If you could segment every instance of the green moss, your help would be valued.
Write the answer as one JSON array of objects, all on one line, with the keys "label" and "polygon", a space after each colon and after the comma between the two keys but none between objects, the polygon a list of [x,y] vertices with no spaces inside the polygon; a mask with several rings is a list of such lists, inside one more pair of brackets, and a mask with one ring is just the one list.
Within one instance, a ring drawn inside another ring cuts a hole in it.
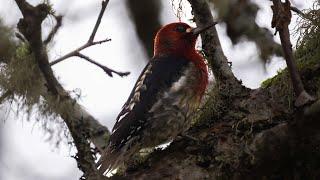
[{"label": "green moss", "polygon": [[279,83],[280,80],[281,82],[282,78],[279,76],[283,76],[283,74],[287,73],[286,70],[287,72],[286,68],[285,70],[282,70],[278,71],[277,75],[273,77],[267,79],[261,83],[261,87],[263,88],[267,88],[271,86],[272,84]]},{"label": "green moss", "polygon": [[225,106],[223,103],[222,97],[219,92],[219,88],[215,87],[216,88],[212,88],[209,92],[207,92],[205,99],[205,103],[204,103],[196,114],[193,121],[194,124],[197,125],[204,123],[207,123],[215,117],[217,118],[220,117],[222,112],[224,112],[224,108]]},{"label": "green moss", "polygon": [[[67,118],[73,111],[74,101],[66,101],[62,100],[63,97],[58,98],[54,97],[50,97],[49,93],[47,93],[46,83],[36,61],[33,54],[30,49],[29,44],[24,42],[18,41],[14,38],[14,33],[12,29],[3,25],[0,19],[0,67],[0,89],[1,91],[0,96],[4,95],[0,98],[2,103],[8,102],[11,104],[15,101],[15,106],[11,108],[17,117],[30,120],[31,114],[39,126],[40,126],[51,135],[49,139],[54,139],[57,146],[62,139],[66,140],[69,135],[66,131],[63,121],[59,118],[61,113]],[[48,0],[45,4],[50,4]],[[43,97],[44,94],[47,97]]]},{"label": "green moss", "polygon": [[[298,45],[294,54],[298,70],[302,75],[302,79],[306,89],[308,91],[313,95],[320,96],[320,75],[318,71],[320,63],[320,14],[320,10],[312,10],[306,13],[308,16],[312,13],[312,20],[304,19],[300,21],[300,26],[298,27],[300,34]],[[275,76],[264,81],[261,85],[262,88],[273,88],[277,97],[285,97],[290,108],[292,103],[294,94],[292,89],[291,80],[287,69],[284,69]]]},{"label": "green moss", "polygon": [[10,92],[10,94],[3,100],[9,102],[14,102],[17,104],[17,108],[12,108],[16,113],[16,115],[29,121],[32,114],[41,127],[51,135],[49,139],[54,138],[57,146],[66,134],[64,125],[58,117],[59,112],[67,112],[71,113],[72,102],[61,102],[58,98],[50,97],[43,98],[42,95],[47,91],[44,79],[32,52],[30,50],[28,43],[21,43],[16,46],[16,48],[9,61],[0,65],[0,89],[4,92]]},{"label": "green moss", "polygon": [[1,89],[8,90],[14,92],[21,101],[20,101],[22,105],[31,106],[39,102],[40,93],[39,92],[39,88],[42,84],[41,75],[33,56],[33,55],[29,50],[29,46],[26,44],[22,44],[16,48],[15,55],[11,58],[10,62],[2,66],[0,77],[0,85]]}]

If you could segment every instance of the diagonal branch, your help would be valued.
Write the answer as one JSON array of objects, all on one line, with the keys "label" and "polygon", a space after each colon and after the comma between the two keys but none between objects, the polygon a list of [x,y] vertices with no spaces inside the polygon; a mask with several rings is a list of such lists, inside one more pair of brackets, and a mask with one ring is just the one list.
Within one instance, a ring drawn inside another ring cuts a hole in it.
[{"label": "diagonal branch", "polygon": [[19,8],[23,15],[23,18],[20,19],[18,23],[18,29],[24,36],[30,44],[31,49],[35,57],[38,61],[38,65],[42,72],[47,82],[47,86],[49,91],[54,95],[59,95],[58,89],[56,84],[58,83],[56,79],[53,74],[52,70],[49,65],[48,58],[42,39],[41,25],[43,20],[45,19],[50,12],[50,8],[45,4],[40,4],[35,7],[32,6],[27,2],[23,0],[15,0]]},{"label": "diagonal branch", "polygon": [[78,53],[84,49],[89,48],[87,47],[93,46],[98,44],[102,44],[102,43],[110,41],[111,39],[108,38],[100,41],[92,42],[88,42],[85,44],[65,55],[51,62],[50,61],[50,66],[52,66],[62,61],[71,57],[77,56],[77,52]]},{"label": "diagonal branch", "polygon": [[306,17],[305,13],[304,13],[296,7],[292,6],[291,5],[290,9],[303,17]]},{"label": "diagonal branch", "polygon": [[[70,97],[67,91],[63,88],[54,75],[49,63],[47,51],[43,41],[42,40],[42,31],[41,24],[50,12],[50,8],[45,4],[40,4],[36,6],[31,5],[25,1],[21,0],[16,0],[16,2],[23,15],[18,24],[18,29],[24,36],[29,43],[31,49],[40,70],[41,71],[47,87],[43,86],[40,90],[40,94],[47,100],[52,102],[52,100],[58,103],[57,107],[52,107],[58,115],[59,114],[66,124],[71,134],[78,152],[76,158],[78,163],[78,167],[82,170],[86,179],[100,179],[100,175],[98,174],[96,169],[92,150],[89,142],[93,142],[96,147],[101,150],[105,147],[110,134],[106,127],[103,126]],[[66,110],[59,108],[61,104],[71,109]]]},{"label": "diagonal branch", "polygon": [[290,34],[288,26],[290,25],[292,15],[291,14],[291,9],[290,2],[291,1],[287,0],[283,3],[279,0],[273,0],[273,6],[271,6],[271,7],[273,11],[272,28],[276,28],[276,32],[279,32],[279,34],[281,42],[285,57],[286,62],[291,79],[294,91],[297,98],[294,104],[298,107],[302,106],[313,101],[315,99],[309,95],[305,90],[300,76],[298,72],[296,64],[293,55],[292,49],[292,45],[290,41]]},{"label": "diagonal branch", "polygon": [[95,45],[104,43],[109,41],[112,39],[106,38],[106,39],[94,42],[94,38],[101,22],[101,20],[103,16],[105,10],[109,2],[109,0],[106,0],[102,1],[101,9],[98,17],[92,32],[87,42],[83,45],[78,48],[77,48],[69,53],[55,60],[50,63],[50,66],[52,66],[71,57],[76,56],[82,51],[82,50]]},{"label": "diagonal branch", "polygon": [[301,17],[310,21],[313,23],[315,23],[315,20],[314,19],[303,12],[296,7],[291,6],[291,10]]},{"label": "diagonal branch", "polygon": [[93,60],[89,57],[81,53],[77,52],[76,55],[77,56],[83,59],[84,59],[89,62],[96,65],[105,71],[106,75],[107,74],[111,77],[113,77],[113,74],[111,73],[114,73],[120,76],[121,77],[126,76],[130,74],[130,72],[119,72],[109,68]]},{"label": "diagonal branch", "polygon": [[47,38],[45,39],[43,43],[46,45],[50,42],[51,42],[54,37],[61,26],[62,24],[62,16],[58,15],[60,16],[55,16],[54,14],[54,18],[56,19],[56,24],[49,34]]},{"label": "diagonal branch", "polygon": [[88,41],[89,42],[93,42],[95,35],[98,29],[101,22],[102,17],[103,17],[104,12],[109,2],[109,0],[106,0],[102,1],[102,4],[100,12],[97,19],[96,23],[92,32]]},{"label": "diagonal branch", "polygon": [[24,16],[31,13],[32,12],[32,8],[34,8],[28,3],[24,0],[15,0],[15,1],[17,4],[20,10],[23,15]]},{"label": "diagonal branch", "polygon": [[[235,77],[232,71],[230,66],[228,65],[228,61],[222,49],[218,35],[215,27],[209,29],[201,34],[202,40],[202,44],[203,50],[209,63],[215,77],[217,81],[223,84],[229,83],[236,86],[240,84],[238,80]],[[187,0],[190,2],[194,16],[195,21],[198,27],[203,27],[208,24],[214,22],[213,17],[211,13],[210,8],[206,0]]]}]

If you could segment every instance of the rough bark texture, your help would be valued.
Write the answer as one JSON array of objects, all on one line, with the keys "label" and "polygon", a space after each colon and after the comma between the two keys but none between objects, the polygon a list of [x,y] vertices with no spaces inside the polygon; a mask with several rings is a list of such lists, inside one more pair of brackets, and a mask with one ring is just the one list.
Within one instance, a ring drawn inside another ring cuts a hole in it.
[{"label": "rough bark texture", "polygon": [[[289,73],[285,70],[263,84],[261,88],[253,90],[239,86],[238,81],[234,79],[232,72],[223,69],[229,68],[226,59],[221,51],[217,38],[216,33],[213,29],[202,36],[204,50],[210,65],[219,83],[209,92],[209,97],[206,104],[200,109],[194,126],[187,132],[188,136],[174,140],[165,150],[156,150],[146,157],[138,157],[127,164],[127,168],[112,178],[141,179],[264,179],[320,179],[320,155],[319,146],[320,142],[319,119],[319,101],[299,108],[294,107],[294,95]],[[310,39],[310,42],[305,42],[295,53],[301,75],[307,91],[314,95],[318,96],[320,91],[320,64],[319,60],[320,54],[320,46],[319,41]],[[192,6],[197,25],[200,26],[209,22],[207,11],[208,7],[205,0],[189,0]],[[320,39],[319,32],[315,31],[312,35],[316,39]]]},{"label": "rough bark texture", "polygon": [[[194,119],[195,124],[185,135],[175,140],[164,150],[159,149],[146,156],[137,156],[127,163],[127,166],[109,179],[320,179],[320,130],[320,120],[320,100],[297,108],[293,105],[295,98],[288,70],[284,70],[275,77],[266,81],[261,88],[253,90],[245,88],[234,76],[223,53],[216,30],[212,29],[202,34],[203,50],[217,81],[216,85],[209,91],[207,100]],[[79,167],[84,173],[84,179],[108,179],[97,174],[90,145],[90,141],[101,149],[107,142],[109,131],[72,99],[59,83],[55,77],[49,65],[47,52],[41,37],[41,22],[49,13],[49,7],[45,4],[32,6],[23,0],[15,0],[24,16],[19,23],[18,29],[28,41],[37,66],[40,71],[43,82],[39,92],[46,101],[55,102],[52,106],[53,111],[62,117],[69,129],[78,150],[77,159]],[[306,91],[318,98],[320,94],[320,55],[319,10],[312,12],[308,31],[295,54],[299,71]],[[206,0],[189,0],[192,6],[197,26],[202,26],[213,21],[209,7]],[[15,93],[13,88],[5,92],[0,100],[6,99],[6,94]],[[6,63],[11,59],[4,56],[1,62]],[[62,109],[62,105],[71,109]]]}]

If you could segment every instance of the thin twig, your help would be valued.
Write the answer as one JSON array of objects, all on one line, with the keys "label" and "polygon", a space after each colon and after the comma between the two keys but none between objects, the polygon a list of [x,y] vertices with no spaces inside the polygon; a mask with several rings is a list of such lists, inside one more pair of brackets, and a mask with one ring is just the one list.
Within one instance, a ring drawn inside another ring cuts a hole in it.
[{"label": "thin twig", "polygon": [[49,34],[47,38],[45,39],[43,43],[46,45],[50,42],[51,42],[54,37],[61,26],[62,24],[62,17],[61,15],[57,16],[54,15],[54,17],[56,20],[56,24]]},{"label": "thin twig", "polygon": [[85,49],[91,46],[104,43],[105,42],[111,41],[112,40],[108,38],[100,41],[92,42],[88,42],[85,44],[74,50],[59,58],[51,62],[50,61],[50,66],[52,66],[64,60],[74,56],[77,56],[77,52],[78,53],[84,49]]},{"label": "thin twig", "polygon": [[303,18],[308,20],[312,22],[314,22],[314,19],[309,16],[300,10],[298,8],[294,7],[291,6],[291,10],[293,11]]},{"label": "thin twig", "polygon": [[296,7],[291,6],[290,9],[300,15],[304,17],[306,16],[303,12]]},{"label": "thin twig", "polygon": [[77,51],[76,56],[77,56],[84,59],[89,62],[96,65],[105,71],[105,73],[109,75],[111,77],[113,77],[113,74],[111,73],[114,73],[120,76],[121,77],[126,76],[130,74],[130,72],[119,72],[109,68],[93,60],[89,57],[85,55],[78,52]]},{"label": "thin twig", "polygon": [[95,25],[93,30],[88,41],[89,42],[93,42],[95,35],[98,29],[101,22],[101,20],[103,16],[105,10],[109,2],[109,0],[104,0],[106,1],[102,1],[101,8],[100,12]]},{"label": "thin twig", "polygon": [[292,45],[290,41],[290,34],[288,26],[290,25],[292,15],[291,14],[291,8],[289,0],[286,0],[285,3],[282,3],[281,0],[273,0],[273,6],[271,6],[271,7],[273,11],[272,28],[276,28],[276,32],[279,32],[279,34],[281,42],[285,57],[286,62],[291,79],[294,91],[297,97],[295,104],[298,107],[302,106],[313,101],[315,99],[309,95],[305,90],[300,76],[297,69],[293,55],[292,49]]},{"label": "thin twig", "polygon": [[24,36],[20,33],[19,32],[15,32],[15,36],[23,42],[26,42],[27,41]]},{"label": "thin twig", "polygon": [[101,9],[98,17],[92,32],[87,42],[83,45],[57,59],[51,62],[50,61],[50,66],[52,66],[64,60],[77,55],[80,51],[94,45],[101,44],[109,41],[112,39],[107,38],[103,40],[97,41],[95,42],[93,41],[100,24],[105,10],[109,2],[109,0],[106,0],[102,1]]}]

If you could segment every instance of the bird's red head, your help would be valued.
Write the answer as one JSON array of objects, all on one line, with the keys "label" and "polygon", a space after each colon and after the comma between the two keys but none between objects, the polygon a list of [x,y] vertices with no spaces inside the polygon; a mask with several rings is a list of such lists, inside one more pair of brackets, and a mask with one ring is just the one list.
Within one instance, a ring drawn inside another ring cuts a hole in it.
[{"label": "bird's red head", "polygon": [[165,26],[160,29],[157,33],[154,42],[154,56],[160,56],[173,55],[185,57],[189,57],[191,52],[191,54],[196,52],[195,50],[195,46],[198,35],[202,32],[216,24],[217,23],[212,23],[206,26],[202,27],[193,28],[188,25],[188,24],[180,22],[175,22],[177,23],[172,23]]},{"label": "bird's red head", "polygon": [[196,67],[200,69],[200,76],[199,83],[196,88],[198,91],[199,97],[203,97],[202,96],[208,83],[208,72],[207,67],[202,56],[195,50],[195,46],[198,35],[202,32],[216,24],[217,23],[212,23],[206,26],[202,27],[192,28],[188,24],[180,22],[172,23],[167,25],[163,27],[158,31],[154,41],[154,57],[169,56],[175,56],[184,58],[189,60],[193,62]]},{"label": "bird's red head", "polygon": [[186,53],[194,52],[195,50],[195,45],[198,34],[194,34],[192,30],[194,30],[188,24],[180,22],[176,22],[178,23],[172,23],[165,26],[160,29],[157,33],[154,42],[154,56],[172,55],[183,56],[187,55]]}]

